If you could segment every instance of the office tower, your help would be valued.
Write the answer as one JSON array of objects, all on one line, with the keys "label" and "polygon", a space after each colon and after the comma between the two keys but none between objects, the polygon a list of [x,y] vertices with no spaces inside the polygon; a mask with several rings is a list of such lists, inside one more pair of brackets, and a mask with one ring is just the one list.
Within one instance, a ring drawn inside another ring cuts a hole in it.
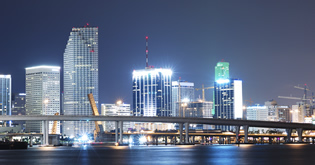
[{"label": "office tower", "polygon": [[[115,104],[101,104],[101,115],[106,116],[131,116],[130,104],[126,104],[121,102],[122,101],[117,101],[117,103]],[[103,125],[104,131],[109,132],[113,130],[115,130],[115,122],[113,121],[103,121]],[[129,124],[132,122],[123,122],[123,129],[124,131],[128,131],[129,128],[131,128],[133,127]]]},{"label": "office tower", "polygon": [[[56,113],[60,113],[60,67],[54,66],[36,66],[27,68],[26,69],[26,100],[25,104],[26,108],[26,115],[53,115]],[[26,132],[34,132],[38,133],[42,132],[42,121],[26,121]],[[49,121],[49,131],[51,134],[53,123],[54,121]],[[60,134],[60,122],[58,122],[57,127],[57,133]]]},{"label": "office tower", "polygon": [[216,66],[215,67],[215,81],[219,80],[220,79],[227,79],[231,78],[229,76],[229,64],[230,63],[226,62],[221,61],[223,62],[218,62]]},{"label": "office tower", "polygon": [[143,70],[134,70],[133,73],[133,112],[133,116],[172,116],[171,107],[171,81],[172,71],[169,69],[162,69],[148,68]]},{"label": "office tower", "polygon": [[[215,81],[220,81],[225,80],[230,78],[229,75],[229,63],[227,62],[223,62],[223,59],[220,63],[219,61],[215,67]],[[217,104],[215,102],[215,94],[213,91],[213,105]],[[215,107],[213,107],[212,115],[213,114],[215,113]]]},{"label": "office tower", "polygon": [[[24,93],[15,93],[13,94],[12,95],[12,111],[11,115],[26,115],[25,110],[26,110],[25,107],[25,100],[26,94]],[[16,125],[21,125],[21,128],[24,129],[25,129],[25,121],[13,121],[13,124]]]},{"label": "office tower", "polygon": [[[258,104],[254,106],[250,106],[246,107],[247,116],[247,120],[253,120],[268,121],[268,107],[264,106],[261,106]],[[255,131],[262,130],[262,128],[250,127],[249,126],[249,131]]]},{"label": "office tower", "polygon": [[181,102],[193,102],[194,100],[194,93],[195,89],[194,88],[194,84],[193,82],[179,81],[172,81],[172,116],[176,117],[180,116],[178,111],[179,109],[178,105],[180,105],[176,103],[179,103],[179,92],[180,94]]},{"label": "office tower", "polygon": [[[215,82],[214,83],[214,108],[215,112],[213,117],[215,118],[222,119],[242,119],[243,113],[243,109],[242,111],[243,106],[242,87],[242,80],[236,79],[220,79]],[[221,129],[224,131],[231,131],[234,129],[230,126],[216,126],[216,129]]]},{"label": "office tower", "polygon": [[277,110],[277,102],[274,100],[269,100],[271,101],[267,101],[266,100],[265,105],[268,109],[268,121],[278,121]]},{"label": "office tower", "polygon": [[[63,104],[64,112],[63,110],[64,115],[92,115],[91,106],[87,94],[92,93],[94,97],[96,105],[98,106],[99,95],[98,90],[98,27],[91,27],[87,24],[86,26],[82,27],[73,27],[68,40],[64,54],[64,106]],[[95,128],[94,122],[82,121],[64,121],[63,124],[63,134],[66,134],[68,136],[73,136],[85,134],[92,133]]]},{"label": "office tower", "polygon": [[[0,75],[0,115],[11,115],[11,75]],[[10,125],[10,122],[8,122],[0,121],[0,125],[5,126],[8,124]]]},{"label": "office tower", "polygon": [[291,108],[288,106],[279,106],[277,107],[278,115],[277,113],[278,119],[281,122],[291,122],[292,120],[292,115]]},{"label": "office tower", "polygon": [[[181,108],[183,112],[183,117],[196,118],[212,118],[212,113],[211,113],[213,105],[213,103],[209,101],[199,101],[197,102],[184,102],[181,104]],[[214,128],[210,125],[200,124],[191,124],[190,127],[190,129],[212,129]],[[177,105],[178,107],[178,102]]]}]

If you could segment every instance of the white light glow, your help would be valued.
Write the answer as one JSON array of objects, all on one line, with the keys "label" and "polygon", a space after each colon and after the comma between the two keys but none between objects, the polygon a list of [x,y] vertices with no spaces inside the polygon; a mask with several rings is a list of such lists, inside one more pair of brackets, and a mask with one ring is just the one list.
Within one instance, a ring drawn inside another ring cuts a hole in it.
[{"label": "white light glow", "polygon": [[189,102],[189,99],[187,98],[185,98],[181,101],[187,103]]},{"label": "white light glow", "polygon": [[229,79],[218,79],[216,82],[220,84],[227,83],[231,82],[230,81]]},{"label": "white light glow", "polygon": [[11,78],[11,75],[0,75],[0,78]]},{"label": "white light glow", "polygon": [[140,144],[143,144],[147,142],[147,140],[145,136],[141,136],[139,139]]}]

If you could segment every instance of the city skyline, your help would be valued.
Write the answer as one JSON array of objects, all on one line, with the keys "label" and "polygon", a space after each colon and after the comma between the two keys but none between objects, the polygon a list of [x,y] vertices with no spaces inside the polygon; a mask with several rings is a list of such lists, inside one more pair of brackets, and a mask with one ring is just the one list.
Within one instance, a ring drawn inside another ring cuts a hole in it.
[{"label": "city skyline", "polygon": [[[105,2],[94,9],[89,8],[88,11],[96,10],[85,16],[81,14],[71,14],[65,20],[61,17],[67,13],[67,9],[60,9],[60,14],[48,14],[45,10],[48,6],[54,9],[58,8],[58,4],[50,5],[40,3],[30,6],[22,2],[11,10],[5,9],[1,11],[11,15],[4,18],[5,26],[0,27],[2,31],[6,31],[3,37],[10,40],[1,42],[1,47],[7,64],[0,66],[1,74],[12,74],[12,93],[25,92],[23,72],[25,67],[41,65],[53,65],[62,66],[62,56],[69,31],[74,26],[82,26],[88,22],[92,25],[100,27],[100,80],[104,84],[100,89],[100,103],[106,103],[115,102],[118,98],[122,99],[127,103],[132,103],[132,92],[130,92],[132,75],[132,70],[144,68],[145,64],[145,43],[143,39],[147,34],[150,38],[150,64],[165,68],[172,67],[174,74],[173,79],[180,77],[185,80],[195,83],[195,87],[200,88],[202,83],[209,87],[214,82],[214,65],[222,59],[230,63],[230,77],[243,79],[244,100],[253,99],[254,103],[263,104],[266,100],[274,99],[282,105],[288,105],[288,100],[277,99],[279,95],[301,97],[303,92],[293,89],[293,85],[306,84],[311,88],[315,86],[313,77],[305,73],[314,70],[312,54],[314,50],[313,46],[314,26],[312,19],[314,12],[311,8],[314,2],[253,2],[242,5],[233,3],[198,1],[198,3],[191,3],[187,1],[177,4],[180,1],[169,2],[165,1],[150,3],[140,1],[133,4],[129,2],[122,2],[122,6],[117,2]],[[107,11],[101,14],[118,16],[114,19],[106,16],[104,20],[93,16],[98,12],[102,12],[100,7],[104,7]],[[17,18],[21,13],[22,6],[30,7],[30,11],[24,13],[27,19]],[[148,14],[144,16],[138,10],[144,7]],[[206,96],[207,100],[211,100],[212,91],[207,91]],[[209,10],[209,6],[221,7],[221,10]],[[161,9],[165,9],[165,14],[155,15]],[[1,6],[10,8],[10,1]],[[244,11],[233,16],[233,11]],[[187,25],[188,22],[194,22],[194,26]],[[78,8],[83,7],[83,3],[78,3]],[[16,40],[17,35],[22,37],[20,41]],[[191,9],[191,13],[184,13],[187,9]],[[135,8],[125,8],[128,4]],[[295,9],[289,14],[288,9]],[[47,21],[42,19],[47,15]],[[196,92],[196,97],[202,94]],[[63,5],[70,5],[69,1]],[[190,35],[186,32],[195,32]],[[134,13],[130,17],[128,13]],[[120,25],[132,25],[125,27]],[[46,36],[52,40],[46,40]],[[296,102],[292,100],[291,105]],[[109,76],[113,81],[108,80]]]}]

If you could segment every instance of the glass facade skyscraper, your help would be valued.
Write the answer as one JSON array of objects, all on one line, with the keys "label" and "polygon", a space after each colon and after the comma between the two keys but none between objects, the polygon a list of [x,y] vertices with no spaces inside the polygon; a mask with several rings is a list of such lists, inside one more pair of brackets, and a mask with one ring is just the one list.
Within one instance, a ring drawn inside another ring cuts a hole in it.
[{"label": "glass facade skyscraper", "polygon": [[142,70],[134,70],[133,73],[133,116],[172,116],[171,101],[171,81],[172,71],[169,69],[160,69],[149,68]]},{"label": "glass facade skyscraper", "polygon": [[[0,75],[0,115],[11,115],[11,75]],[[5,125],[5,122],[4,124],[2,120],[0,123],[0,125]]]},{"label": "glass facade skyscraper", "polygon": [[[25,98],[26,115],[53,115],[56,113],[60,113],[60,67],[52,66],[38,66],[26,68],[26,100]],[[26,121],[26,132],[34,132],[38,133],[43,132],[42,127],[42,121]],[[49,121],[49,131],[50,133],[53,125],[53,121]],[[58,122],[57,127],[57,133],[60,133],[60,122]]]},{"label": "glass facade skyscraper", "polygon": [[[243,115],[243,109],[242,85],[242,81],[237,79],[218,79],[214,84],[214,108],[215,114],[214,112],[213,118],[224,119],[242,119]],[[216,129],[221,129],[224,131],[232,131],[232,127],[230,126],[226,126],[222,125],[224,126],[216,126]]]},{"label": "glass facade skyscraper", "polygon": [[227,62],[218,62],[216,66],[215,67],[215,81],[219,80],[220,79],[229,79],[229,63]]},{"label": "glass facade skyscraper", "polygon": [[[68,40],[64,54],[64,105],[63,103],[64,112],[63,110],[64,115],[92,115],[91,106],[87,95],[90,93],[93,93],[96,104],[98,106],[99,95],[98,90],[98,28],[87,25],[83,27],[74,27],[70,33],[69,40]],[[68,136],[73,136],[80,135],[88,133],[92,133],[95,128],[94,122],[80,121],[65,121],[63,124],[63,134],[66,134]]]}]

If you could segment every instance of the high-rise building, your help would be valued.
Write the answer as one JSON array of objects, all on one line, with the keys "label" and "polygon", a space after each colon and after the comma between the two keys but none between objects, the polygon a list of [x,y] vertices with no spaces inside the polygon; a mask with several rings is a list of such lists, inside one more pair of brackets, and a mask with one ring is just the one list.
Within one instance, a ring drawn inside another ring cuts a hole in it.
[{"label": "high-rise building", "polygon": [[220,79],[227,79],[231,78],[229,76],[229,64],[230,63],[226,62],[221,61],[223,62],[218,62],[216,66],[215,67],[215,81],[219,80]]},{"label": "high-rise building", "polygon": [[[126,104],[121,102],[122,101],[117,101],[117,103],[115,104],[101,104],[101,115],[108,116],[131,116],[130,104]],[[109,131],[115,130],[115,122],[113,121],[104,121],[103,124],[104,131],[111,132]],[[132,122],[123,122],[123,129],[124,131],[128,131],[129,128],[132,128],[130,124]]]},{"label": "high-rise building", "polygon": [[169,69],[163,69],[147,68],[143,70],[134,70],[133,73],[133,116],[172,116],[171,101],[171,81],[172,71]]},{"label": "high-rise building", "polygon": [[[243,115],[243,106],[242,85],[242,80],[236,79],[218,79],[214,84],[214,108],[215,114],[214,112],[213,118],[224,119],[242,119]],[[234,127],[228,126],[216,126],[216,129],[220,129],[224,131],[232,131]]]},{"label": "high-rise building", "polygon": [[[25,101],[26,111],[26,115],[53,115],[56,113],[60,113],[60,67],[54,66],[38,66],[26,68],[26,96]],[[38,133],[42,132],[42,121],[26,121],[26,132],[34,132]],[[54,121],[49,121],[49,132],[51,133],[52,126]],[[60,133],[60,122],[58,122],[57,127],[57,133]]]},{"label": "high-rise building", "polygon": [[288,106],[279,106],[278,105],[277,110],[278,114],[277,112],[278,120],[281,122],[291,122],[292,120],[292,115],[291,108]]},{"label": "high-rise building", "polygon": [[[25,102],[26,94],[24,93],[15,93],[13,94],[12,95],[12,111],[11,115],[26,115],[25,106]],[[20,125],[21,125],[22,129],[25,129],[25,121],[13,121],[13,124]]]},{"label": "high-rise building", "polygon": [[274,100],[269,100],[271,101],[266,101],[265,104],[266,108],[267,106],[268,112],[268,121],[278,121],[277,110],[277,102]]},{"label": "high-rise building", "polygon": [[194,84],[193,82],[179,81],[172,81],[172,116],[176,117],[180,116],[178,111],[179,109],[178,104],[177,104],[179,101],[179,92],[180,94],[181,102],[193,102],[195,98],[194,97],[194,93],[195,89],[194,88]]},{"label": "high-rise building", "polygon": [[[264,106],[259,106],[259,104],[258,104],[254,106],[250,106],[246,107],[247,116],[247,120],[253,120],[268,121],[268,107]],[[249,127],[249,131],[254,131],[263,130],[261,129],[267,130],[266,128]]]},{"label": "high-rise building", "polygon": [[[86,26],[82,27],[73,27],[68,40],[64,54],[64,96],[63,111],[64,115],[92,115],[91,105],[87,96],[89,93],[93,93],[94,99],[98,108],[99,93],[98,88],[98,27],[91,27],[87,24]],[[83,134],[92,133],[95,128],[94,122],[72,121],[64,121],[63,124],[63,134],[70,136],[82,135]]]},{"label": "high-rise building", "polygon": [[[11,115],[11,75],[0,75],[0,115]],[[0,121],[0,125],[5,125],[7,124],[2,121]],[[10,124],[10,122],[7,123]]]}]

